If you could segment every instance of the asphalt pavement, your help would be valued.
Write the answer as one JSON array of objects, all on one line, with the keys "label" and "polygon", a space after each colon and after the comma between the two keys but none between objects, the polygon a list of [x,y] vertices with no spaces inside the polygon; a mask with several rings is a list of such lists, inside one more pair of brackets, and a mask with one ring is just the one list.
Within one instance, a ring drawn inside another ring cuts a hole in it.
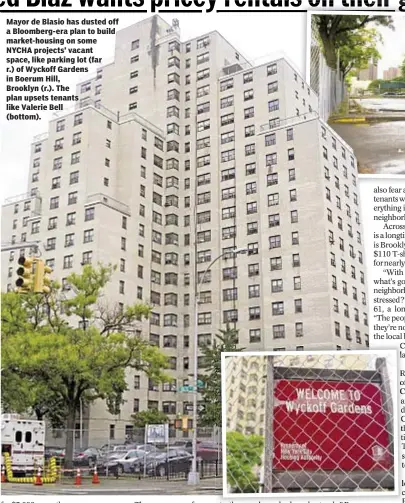
[{"label": "asphalt pavement", "polygon": [[189,494],[200,495],[222,494],[222,478],[206,479],[201,480],[198,486],[189,486],[185,480],[180,480],[172,481],[153,479],[142,480],[126,479],[101,479],[100,485],[93,485],[89,480],[84,480],[81,486],[75,486],[72,479],[70,486],[66,483],[47,484],[42,486],[36,486],[31,484],[1,483],[1,495],[8,495],[106,495],[110,494],[129,495],[156,495],[160,494],[171,495],[185,495]]}]

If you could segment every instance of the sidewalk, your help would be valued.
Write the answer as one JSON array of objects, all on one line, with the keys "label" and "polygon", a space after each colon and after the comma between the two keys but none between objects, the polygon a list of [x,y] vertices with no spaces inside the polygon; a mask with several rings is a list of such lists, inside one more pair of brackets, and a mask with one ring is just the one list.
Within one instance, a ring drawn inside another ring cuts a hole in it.
[{"label": "sidewalk", "polygon": [[74,486],[74,480],[63,479],[63,483],[48,484],[41,486],[35,486],[31,484],[5,483],[1,485],[2,494],[37,494],[50,495],[60,493],[79,494],[88,493],[108,494],[117,493],[149,494],[175,494],[179,495],[184,494],[215,494],[222,493],[222,478],[202,479],[198,486],[189,486],[186,480],[177,480],[169,481],[165,479],[146,479],[140,480],[131,478],[112,479],[101,479],[100,484],[96,485],[91,483],[91,479],[84,479],[81,486]]}]

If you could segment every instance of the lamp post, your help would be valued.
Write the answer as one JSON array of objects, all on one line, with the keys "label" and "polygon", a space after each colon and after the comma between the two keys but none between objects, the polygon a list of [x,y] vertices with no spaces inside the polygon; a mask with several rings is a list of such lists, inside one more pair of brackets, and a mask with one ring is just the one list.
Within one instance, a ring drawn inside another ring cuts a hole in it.
[{"label": "lamp post", "polygon": [[[198,310],[200,290],[204,282],[206,275],[213,265],[225,255],[230,252],[223,252],[213,260],[212,260],[203,273],[200,281],[195,280],[194,312],[194,378],[193,401],[193,413],[192,420],[193,428],[192,451],[192,468],[188,475],[188,485],[197,485],[199,482],[199,472],[197,469],[197,421],[198,413],[197,409],[198,399]],[[247,253],[247,248],[235,248],[232,252],[233,256]]]}]

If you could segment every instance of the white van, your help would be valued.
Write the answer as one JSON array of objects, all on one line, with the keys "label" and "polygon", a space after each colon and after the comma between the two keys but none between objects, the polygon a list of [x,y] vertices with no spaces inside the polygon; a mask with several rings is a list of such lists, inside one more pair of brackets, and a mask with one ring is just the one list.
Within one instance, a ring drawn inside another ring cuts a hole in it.
[{"label": "white van", "polygon": [[19,415],[15,414],[3,414],[1,417],[1,443],[2,451],[1,464],[4,465],[4,453],[8,452],[11,458],[13,473],[29,473],[33,472],[34,466],[43,466],[44,460],[45,426],[44,421],[40,421],[27,419],[21,419]]}]

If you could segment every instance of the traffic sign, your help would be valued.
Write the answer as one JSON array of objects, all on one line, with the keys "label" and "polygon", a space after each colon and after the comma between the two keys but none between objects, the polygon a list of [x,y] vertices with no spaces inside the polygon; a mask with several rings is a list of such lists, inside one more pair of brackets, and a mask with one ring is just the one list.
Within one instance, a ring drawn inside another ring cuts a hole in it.
[{"label": "traffic sign", "polygon": [[181,386],[179,389],[180,392],[189,392],[194,391],[195,387],[193,386]]}]

